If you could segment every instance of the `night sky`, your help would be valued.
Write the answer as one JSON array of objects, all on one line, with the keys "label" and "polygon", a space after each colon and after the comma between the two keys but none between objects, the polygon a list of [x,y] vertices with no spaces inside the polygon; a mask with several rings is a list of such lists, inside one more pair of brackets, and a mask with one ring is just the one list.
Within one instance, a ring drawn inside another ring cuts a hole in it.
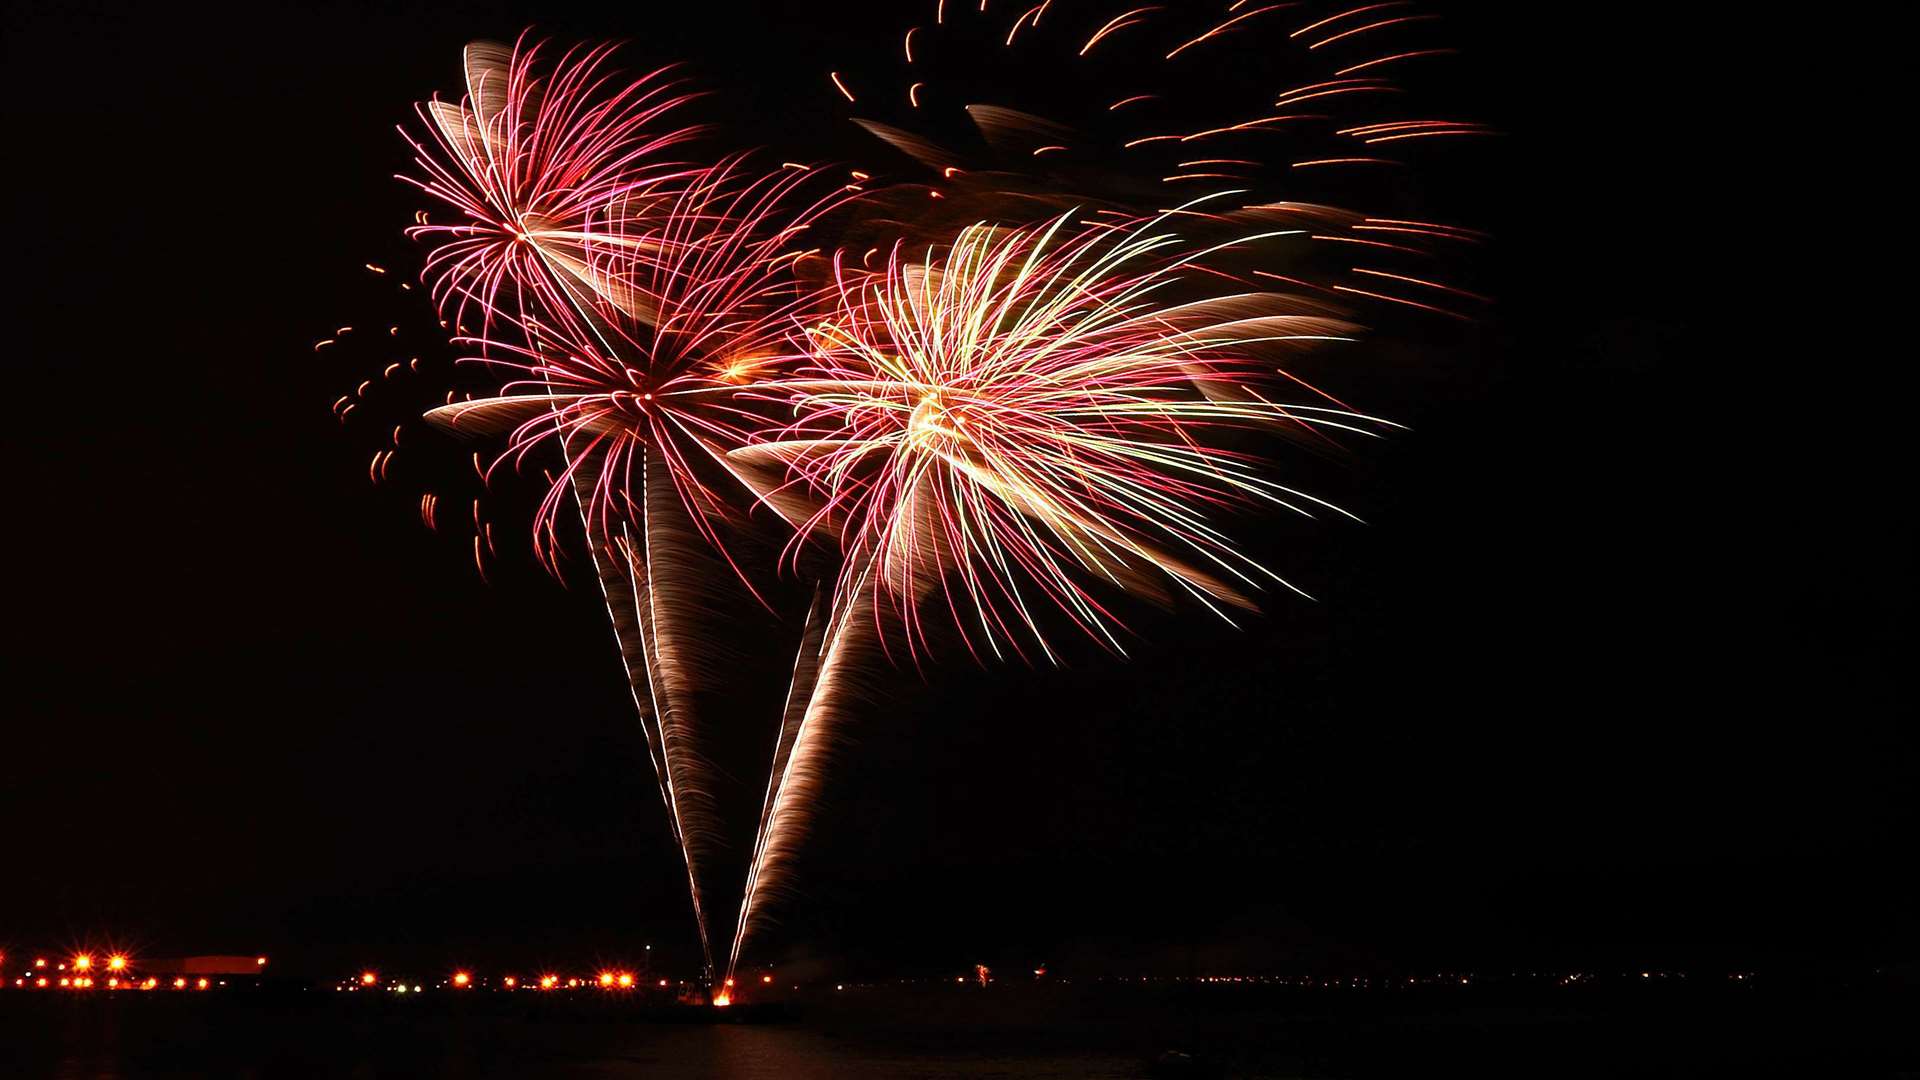
[{"label": "night sky", "polygon": [[[1505,136],[1452,154],[1431,201],[1495,237],[1474,268],[1495,315],[1364,375],[1367,404],[1413,428],[1314,475],[1369,523],[1286,530],[1274,543],[1314,603],[1280,596],[1245,629],[1146,616],[1129,663],[1077,648],[1066,671],[950,664],[898,682],[859,728],[804,874],[808,893],[767,941],[766,958],[883,973],[1045,960],[1086,971],[1889,963],[1915,959],[1916,916],[1891,885],[1915,838],[1910,678],[1911,532],[1888,429],[1822,416],[1832,395],[1873,397],[1856,362],[1845,390],[1782,339],[1734,332],[1777,313],[1731,284],[1718,230],[1759,202],[1710,124],[1709,74],[1691,61],[1706,29],[1656,25],[1651,4],[1560,14],[1443,4],[1460,98]],[[328,404],[371,371],[310,348],[339,325],[402,308],[362,264],[418,267],[399,231],[421,201],[395,181],[411,102],[457,83],[460,45],[534,25],[558,37],[630,38],[629,64],[685,59],[723,93],[708,105],[736,141],[841,158],[867,152],[824,76],[832,57],[893,50],[910,16],[886,4],[615,4],[121,5],[9,3],[4,30],[9,136],[4,739],[0,739],[0,951],[112,940],[150,954],[267,952],[316,973],[400,956],[430,963],[630,957],[644,941],[675,963],[694,956],[684,889],[610,635],[585,576],[564,589],[519,556],[481,583],[460,544],[419,527],[416,487],[369,485],[366,435],[342,431]],[[772,708],[716,717],[749,746],[771,737]]]}]

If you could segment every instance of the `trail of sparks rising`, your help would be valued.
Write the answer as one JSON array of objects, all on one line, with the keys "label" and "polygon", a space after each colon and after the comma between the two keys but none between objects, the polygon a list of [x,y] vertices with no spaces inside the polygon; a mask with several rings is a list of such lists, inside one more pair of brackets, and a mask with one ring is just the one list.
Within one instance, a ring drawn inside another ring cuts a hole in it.
[{"label": "trail of sparks rising", "polygon": [[[774,747],[768,778],[727,969],[727,978],[735,977],[742,948],[752,932],[760,927],[762,870],[771,863],[777,873],[791,862],[794,828],[783,829],[773,838],[787,845],[777,852],[768,852],[768,842],[776,814],[791,813],[784,801],[793,797],[793,754],[803,732],[814,736],[802,756],[803,763],[818,754],[814,747],[819,737],[805,726],[810,715],[818,726],[820,713],[815,704],[825,649],[828,613],[821,611],[821,597],[817,588],[804,627]],[[843,649],[836,649],[824,658],[831,662],[828,671],[829,683],[839,679],[837,669]],[[801,775],[811,775],[815,770],[803,767]]]},{"label": "trail of sparks rising", "polygon": [[875,585],[870,564],[852,580],[853,593],[836,598],[831,622],[823,628],[816,626],[817,600],[800,648],[743,897],[726,978],[733,979],[746,946],[766,924],[771,902],[790,891],[798,854],[811,828],[829,760],[858,697],[860,672],[880,659],[879,633],[866,614]]},{"label": "trail of sparks rising", "polygon": [[[654,538],[643,519],[643,536],[636,542],[629,524],[622,522],[618,540],[594,536],[584,510],[589,498],[583,494],[576,502],[589,535],[589,548],[597,579],[620,649],[622,662],[668,816],[670,834],[682,853],[692,907],[708,976],[713,972],[711,938],[695,852],[696,842],[689,838],[689,819],[703,826],[709,819],[708,793],[687,773],[688,755],[676,753],[692,719],[674,704],[677,695],[666,692],[664,670],[675,670],[675,650],[660,640],[651,560]],[[575,470],[575,484],[586,487],[589,479]]]}]

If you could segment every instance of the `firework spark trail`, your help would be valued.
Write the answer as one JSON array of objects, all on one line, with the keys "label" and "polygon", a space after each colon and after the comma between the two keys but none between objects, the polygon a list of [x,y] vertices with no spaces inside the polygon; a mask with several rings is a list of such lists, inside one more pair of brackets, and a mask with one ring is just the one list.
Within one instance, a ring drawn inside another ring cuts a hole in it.
[{"label": "firework spark trail", "polygon": [[692,566],[701,542],[696,531],[686,524],[685,510],[661,467],[648,458],[642,480],[643,504],[637,543],[629,529],[623,531],[622,554],[635,589],[634,600],[646,643],[647,675],[675,817],[681,830],[691,897],[702,942],[705,971],[710,981],[715,970],[701,876],[694,854],[724,840],[690,705],[693,691],[690,655],[698,646],[691,641],[685,612],[699,599],[689,594],[684,573],[660,574],[660,566]]},{"label": "firework spark trail", "polygon": [[[674,755],[669,733],[680,727],[668,718],[680,715],[662,706],[659,684],[658,637],[653,631],[651,577],[644,557],[645,543],[635,544],[628,526],[622,522],[619,540],[594,539],[589,531],[589,552],[621,655],[622,662],[668,817],[670,835],[681,852],[707,973],[713,972],[710,938],[692,844],[687,837],[682,798],[687,786],[682,775],[685,764]],[[576,501],[584,528],[590,529],[584,510],[589,498],[583,492]],[[574,481],[578,487],[591,483],[583,472]]]},{"label": "firework spark trail", "polygon": [[1042,627],[1043,607],[1120,652],[1116,614],[1079,579],[1088,576],[1134,594],[1167,600],[1162,579],[1224,617],[1265,582],[1287,583],[1240,551],[1208,518],[1216,509],[1265,503],[1310,515],[1310,507],[1345,511],[1261,475],[1257,458],[1207,444],[1223,428],[1329,428],[1370,434],[1386,422],[1329,404],[1277,402],[1260,389],[1273,355],[1342,337],[1349,328],[1321,307],[1286,295],[1253,293],[1180,301],[1182,274],[1216,249],[1192,249],[1166,227],[1171,211],[1117,233],[1103,226],[1069,228],[1073,213],[1033,229],[966,228],[945,252],[910,262],[897,247],[883,272],[850,271],[839,258],[839,309],[807,332],[811,356],[792,378],[765,382],[760,390],[782,394],[798,415],[791,425],[729,455],[742,461],[779,462],[820,504],[800,532],[839,531],[845,558],[811,696],[774,783],[749,874],[729,970],[764,923],[769,900],[789,890],[795,855],[809,830],[828,759],[849,716],[858,670],[887,654],[885,627],[898,624],[913,651],[926,642],[922,607],[942,606],[972,650],[977,637],[996,656],[1022,653],[1023,638],[1055,659]]},{"label": "firework spark trail", "polygon": [[[605,498],[600,491],[609,484],[609,445],[594,442],[581,450],[567,443],[560,410],[550,408],[545,416],[514,427],[513,438],[525,439],[529,426],[550,426],[565,464],[546,505],[564,506],[558,492],[570,492],[616,641],[668,820],[670,836],[681,852],[689,883],[689,895],[709,975],[712,971],[711,943],[701,880],[701,852],[718,838],[710,788],[693,742],[689,666],[682,659],[689,650],[673,617],[662,621],[658,564],[666,547],[668,560],[681,569],[696,562],[685,525],[672,524],[687,514],[670,485],[657,480],[663,470],[650,464],[644,447],[629,448],[623,456],[623,473],[643,476],[642,498],[627,501],[628,513],[595,518],[587,509]],[[501,415],[488,409],[506,398],[446,406],[428,413],[429,419],[461,434],[482,434],[496,429]],[[686,598],[676,593],[665,606],[684,605]],[[641,536],[634,537],[634,521],[638,520]]]},{"label": "firework spark trail", "polygon": [[740,952],[751,928],[757,929],[756,916],[760,871],[766,856],[766,845],[770,825],[787,782],[792,754],[812,703],[820,671],[828,614],[821,611],[821,592],[817,587],[806,618],[775,743],[751,858],[726,973],[729,978],[734,976]]},{"label": "firework spark trail", "polygon": [[[823,632],[811,629],[804,638],[796,666],[795,692],[789,698],[787,720],[792,718],[799,700],[806,702],[788,736],[789,724],[783,720],[781,741],[787,747],[783,758],[778,751],[746,884],[726,976],[733,979],[746,944],[766,925],[771,901],[789,891],[797,857],[813,823],[830,756],[860,694],[860,672],[881,659],[881,632],[871,617],[875,579],[871,564],[850,582],[855,592],[837,600]],[[802,698],[798,691],[805,676],[810,685]]]}]

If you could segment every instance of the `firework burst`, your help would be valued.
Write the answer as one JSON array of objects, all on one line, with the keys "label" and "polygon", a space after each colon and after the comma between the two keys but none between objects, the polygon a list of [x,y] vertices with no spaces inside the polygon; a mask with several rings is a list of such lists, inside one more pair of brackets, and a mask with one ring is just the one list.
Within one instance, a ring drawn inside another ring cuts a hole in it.
[{"label": "firework burst", "polygon": [[417,107],[427,137],[400,130],[414,149],[419,176],[399,176],[453,211],[452,220],[436,221],[421,213],[409,234],[434,245],[425,269],[444,317],[461,326],[468,306],[478,304],[490,320],[506,299],[529,293],[548,309],[565,304],[563,293],[592,290],[633,318],[651,318],[655,298],[597,275],[593,264],[610,250],[638,258],[654,251],[650,225],[671,201],[673,189],[694,170],[665,156],[701,129],[671,124],[671,115],[692,97],[663,70],[632,80],[611,70],[612,45],[570,49],[549,67],[542,57],[543,46],[523,39],[513,46],[478,41],[465,47],[466,92],[458,103],[435,99]]},{"label": "firework burst", "polygon": [[847,195],[809,200],[802,195],[809,174],[793,170],[756,176],[739,157],[697,173],[659,212],[658,222],[614,221],[607,234],[614,240],[585,269],[616,294],[644,294],[653,299],[648,319],[637,319],[599,292],[529,314],[500,316],[501,333],[463,338],[476,351],[470,360],[507,374],[501,395],[436,409],[431,418],[462,431],[506,431],[509,446],[499,462],[519,462],[543,444],[558,443],[569,465],[552,484],[535,522],[535,545],[551,565],[568,490],[590,478],[585,505],[591,533],[603,534],[622,518],[639,518],[649,455],[703,537],[723,550],[717,524],[737,501],[714,487],[714,476],[735,473],[724,452],[743,443],[766,422],[746,407],[753,386],[789,362],[790,328],[819,301],[792,273],[800,238]]},{"label": "firework burst", "polygon": [[[1281,402],[1260,386],[1277,380],[1275,357],[1345,338],[1354,329],[1325,304],[1275,292],[1241,292],[1182,301],[1183,274],[1219,248],[1184,252],[1166,214],[1130,226],[1076,221],[1071,213],[1034,228],[968,227],[944,253],[915,260],[897,247],[880,273],[838,264],[836,315],[807,328],[807,361],[794,378],[769,383],[797,414],[789,426],[732,454],[738,460],[777,459],[822,504],[801,529],[839,532],[846,557],[840,592],[848,596],[871,574],[875,599],[911,642],[924,641],[922,609],[938,606],[973,644],[1000,656],[1030,643],[1054,658],[1038,613],[1050,608],[1118,650],[1117,620],[1088,580],[1158,597],[1167,582],[1218,612],[1250,605],[1248,593],[1283,580],[1244,555],[1208,519],[1221,508],[1266,503],[1307,514],[1330,505],[1269,478],[1262,459],[1219,445],[1226,429],[1257,427],[1369,432],[1382,423],[1322,399]],[[1233,241],[1238,248],[1287,234],[1267,232]]]}]

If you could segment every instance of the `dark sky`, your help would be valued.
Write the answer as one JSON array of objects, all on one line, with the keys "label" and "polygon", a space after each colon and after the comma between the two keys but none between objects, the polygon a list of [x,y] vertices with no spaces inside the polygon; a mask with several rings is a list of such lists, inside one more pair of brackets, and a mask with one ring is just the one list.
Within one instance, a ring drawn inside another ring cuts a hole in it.
[{"label": "dark sky", "polygon": [[[1485,329],[1443,338],[1404,381],[1379,371],[1366,384],[1412,430],[1329,471],[1328,484],[1370,524],[1286,533],[1288,564],[1318,602],[1281,600],[1244,631],[1152,618],[1130,664],[1079,651],[1066,672],[953,665],[902,685],[860,729],[806,870],[808,894],[768,944],[769,954],[880,972],[1047,959],[1093,969],[1451,964],[1731,964],[1912,959],[1916,923],[1890,885],[1914,845],[1908,679],[1911,535],[1887,431],[1821,416],[1833,387],[1781,338],[1738,332],[1783,316],[1795,293],[1741,293],[1718,230],[1756,209],[1746,160],[1713,137],[1712,75],[1696,61],[1705,30],[1654,21],[1650,4],[1562,15],[1446,5],[1462,100],[1507,135],[1432,180],[1433,201],[1496,234],[1476,273],[1500,302]],[[727,92],[712,106],[742,144],[852,144],[822,75],[831,57],[894,48],[908,17],[883,4],[596,4],[124,5],[10,2],[4,62],[9,140],[4,740],[0,740],[0,951],[113,939],[152,953],[267,950],[318,972],[400,955],[434,963],[629,957],[644,940],[682,963],[691,955],[680,880],[608,632],[593,600],[510,558],[482,585],[460,547],[418,527],[411,488],[367,484],[368,440],[338,427],[327,405],[367,372],[310,350],[337,325],[397,309],[360,266],[418,258],[397,234],[417,202],[394,182],[409,103],[455,82],[461,43],[535,24],[555,35],[632,38],[632,63],[685,58]]]}]

